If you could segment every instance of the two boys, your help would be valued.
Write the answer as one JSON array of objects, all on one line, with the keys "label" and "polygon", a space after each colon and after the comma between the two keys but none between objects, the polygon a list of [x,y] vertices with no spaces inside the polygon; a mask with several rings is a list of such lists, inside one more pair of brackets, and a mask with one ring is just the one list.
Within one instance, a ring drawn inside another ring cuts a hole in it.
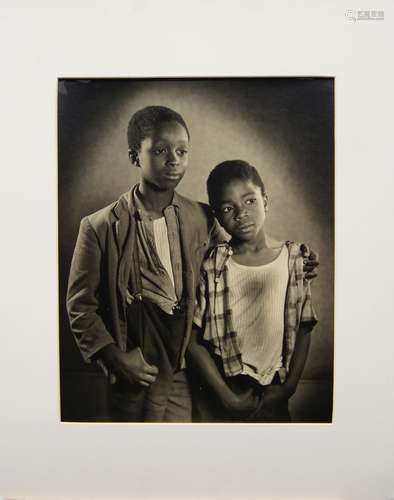
[{"label": "two boys", "polygon": [[[108,374],[110,381],[110,408],[112,421],[191,422],[191,393],[186,371],[185,355],[190,339],[200,267],[206,251],[218,241],[223,240],[220,228],[209,207],[181,196],[174,191],[187,169],[190,134],[182,117],[173,110],[159,106],[150,106],[133,114],[128,127],[129,156],[132,164],[140,169],[140,182],[115,202],[82,220],[70,271],[67,305],[71,327],[82,355],[87,363],[93,360],[100,363]],[[312,255],[304,269],[312,272],[317,263]]]}]

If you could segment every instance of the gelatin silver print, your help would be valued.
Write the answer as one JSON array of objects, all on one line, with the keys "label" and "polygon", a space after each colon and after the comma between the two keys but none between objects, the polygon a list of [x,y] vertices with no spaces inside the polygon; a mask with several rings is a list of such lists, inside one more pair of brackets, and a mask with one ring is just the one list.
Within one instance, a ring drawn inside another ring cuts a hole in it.
[{"label": "gelatin silver print", "polygon": [[81,79],[65,78],[58,79],[58,143],[59,303],[61,420],[65,422],[110,422],[291,424],[332,422],[333,393],[334,287],[334,78],[325,77],[264,78]]}]

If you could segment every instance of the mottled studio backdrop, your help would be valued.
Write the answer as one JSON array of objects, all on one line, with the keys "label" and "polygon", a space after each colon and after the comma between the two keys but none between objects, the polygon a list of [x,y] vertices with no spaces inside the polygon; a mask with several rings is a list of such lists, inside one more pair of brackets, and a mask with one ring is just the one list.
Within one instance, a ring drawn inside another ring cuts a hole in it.
[{"label": "mottled studio backdrop", "polygon": [[299,390],[292,400],[293,412],[297,420],[328,421],[330,417],[333,365],[334,321],[334,81],[330,78],[256,78],[250,79],[134,80],[130,79],[86,80],[59,80],[59,245],[60,355],[62,420],[79,420],[106,419],[105,379],[97,368],[83,363],[69,329],[65,305],[65,298],[69,268],[81,218],[112,202],[138,180],[138,169],[130,165],[126,135],[129,117],[138,109],[151,104],[168,106],[181,113],[188,125],[191,135],[191,150],[188,170],[178,189],[183,195],[206,202],[205,180],[210,170],[220,161],[232,159],[244,159],[257,167],[264,181],[269,198],[268,230],[277,238],[307,242],[320,256],[319,276],[311,286],[319,322],[313,333],[311,350]]}]

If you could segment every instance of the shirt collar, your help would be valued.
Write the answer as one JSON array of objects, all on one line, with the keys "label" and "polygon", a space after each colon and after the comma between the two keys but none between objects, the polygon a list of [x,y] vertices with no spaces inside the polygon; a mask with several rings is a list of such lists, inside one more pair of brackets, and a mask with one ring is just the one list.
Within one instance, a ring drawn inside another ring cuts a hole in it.
[{"label": "shirt collar", "polygon": [[[135,207],[135,213],[137,213],[138,214],[140,218],[144,216],[146,217],[147,215],[146,210],[144,206],[142,198],[138,188],[140,184],[137,184],[133,189],[131,194],[134,207]],[[166,208],[173,206],[179,208],[180,204],[180,198],[177,192],[175,190],[173,196],[171,203]]]}]

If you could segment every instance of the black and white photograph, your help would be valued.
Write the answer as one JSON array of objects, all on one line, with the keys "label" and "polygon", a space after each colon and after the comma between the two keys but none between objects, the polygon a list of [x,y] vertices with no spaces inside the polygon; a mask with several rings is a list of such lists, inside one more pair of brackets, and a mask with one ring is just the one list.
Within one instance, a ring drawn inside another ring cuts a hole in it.
[{"label": "black and white photograph", "polygon": [[389,252],[394,245],[393,216],[392,120],[394,77],[393,1],[384,0],[368,5],[338,1],[244,0],[181,1],[131,0],[74,2],[7,0],[0,1],[1,79],[1,225],[0,500],[394,500],[394,430],[392,300],[394,293],[394,275]]},{"label": "black and white photograph", "polygon": [[334,326],[334,77],[290,77],[240,78],[58,78],[58,204],[60,406],[62,422],[249,423],[331,423],[333,419]]}]

